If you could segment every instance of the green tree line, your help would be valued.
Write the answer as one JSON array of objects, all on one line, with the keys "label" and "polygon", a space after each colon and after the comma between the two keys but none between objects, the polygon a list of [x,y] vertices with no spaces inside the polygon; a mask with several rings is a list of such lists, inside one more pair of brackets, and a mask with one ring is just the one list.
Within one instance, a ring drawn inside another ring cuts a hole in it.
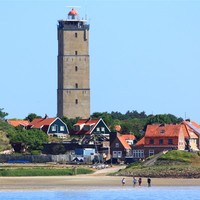
[{"label": "green tree line", "polygon": [[[130,133],[135,135],[137,139],[140,139],[144,133],[148,124],[155,124],[153,123],[166,124],[179,123],[184,120],[175,116],[171,114],[148,115],[144,112],[138,112],[135,110],[131,111],[128,111],[124,114],[117,112],[110,112],[112,113],[104,112],[95,112],[90,116],[93,118],[102,118],[105,122],[112,132],[115,132],[115,126],[120,124],[121,128],[121,134]],[[4,112],[2,108],[0,108],[0,131],[4,131],[9,139],[11,143],[19,143],[24,144],[24,148],[29,152],[37,151],[41,151],[43,147],[42,143],[48,142],[48,138],[46,134],[42,131],[33,129],[29,130],[25,130],[21,128],[15,128],[4,122],[4,120],[8,113]],[[69,130],[72,130],[73,126],[79,118],[73,119],[69,119],[63,116],[62,120],[67,124]],[[30,113],[25,119],[31,121],[35,118],[41,117],[34,113]]]}]

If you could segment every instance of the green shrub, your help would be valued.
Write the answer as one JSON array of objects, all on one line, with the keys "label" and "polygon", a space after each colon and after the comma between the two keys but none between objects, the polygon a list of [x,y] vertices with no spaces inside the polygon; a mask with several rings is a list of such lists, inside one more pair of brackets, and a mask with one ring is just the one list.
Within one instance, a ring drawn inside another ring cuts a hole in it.
[{"label": "green shrub", "polygon": [[41,150],[32,150],[31,153],[33,155],[40,155],[41,154]]}]

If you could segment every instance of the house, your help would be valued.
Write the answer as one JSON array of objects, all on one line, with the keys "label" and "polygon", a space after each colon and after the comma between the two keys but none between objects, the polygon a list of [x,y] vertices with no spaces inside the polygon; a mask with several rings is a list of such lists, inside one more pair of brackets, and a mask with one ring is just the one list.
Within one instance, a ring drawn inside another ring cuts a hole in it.
[{"label": "house", "polygon": [[9,119],[11,120],[6,120],[7,123],[15,127],[21,127],[25,129],[29,124],[30,122],[27,120],[19,120],[15,119],[17,120],[13,120]]},{"label": "house", "polygon": [[110,130],[107,126],[105,122],[104,122],[102,118],[98,119],[94,119],[91,118],[87,119],[79,119],[75,125],[74,124],[73,129],[70,134],[75,135],[83,136],[84,135],[90,135],[92,134],[108,136],[110,132]]},{"label": "house", "polygon": [[184,121],[180,124],[182,124],[185,135],[185,139],[187,147],[187,150],[194,151],[198,151],[200,147],[199,139],[200,135],[200,126],[195,122],[187,120],[188,121]]},{"label": "house", "polygon": [[105,160],[109,159],[110,155],[110,141],[109,143],[110,130],[102,118],[98,119],[94,119],[90,118],[88,119],[79,119],[75,125],[74,124],[73,129],[74,130],[70,131],[70,135],[74,136],[78,136],[80,139],[80,143],[83,149],[84,148],[91,148],[95,149],[95,152],[105,158]]},{"label": "house", "polygon": [[125,158],[131,156],[132,156],[132,149],[131,145],[133,145],[135,138],[135,136],[131,134],[126,134],[122,135],[118,133],[110,133],[112,134],[111,138],[110,151],[113,163],[114,162],[118,162],[125,161]]},{"label": "house", "polygon": [[49,136],[55,136],[63,138],[67,137],[69,134],[68,128],[66,124],[58,117],[50,118],[46,117],[44,118],[36,118],[28,125],[28,129],[39,129],[45,132]]},{"label": "house", "polygon": [[174,149],[179,150],[185,150],[186,145],[185,144],[185,133],[181,124],[154,124],[152,125],[148,125],[145,134],[143,138],[136,143],[137,144],[133,146],[133,158],[136,159],[142,159],[158,153],[165,150],[170,150]]}]

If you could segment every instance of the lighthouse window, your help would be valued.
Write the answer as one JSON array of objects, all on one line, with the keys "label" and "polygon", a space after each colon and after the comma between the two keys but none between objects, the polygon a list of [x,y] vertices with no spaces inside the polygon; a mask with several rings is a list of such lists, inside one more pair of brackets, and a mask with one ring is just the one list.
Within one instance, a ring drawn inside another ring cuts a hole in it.
[{"label": "lighthouse window", "polygon": [[75,88],[78,88],[78,83],[76,83],[75,86]]},{"label": "lighthouse window", "polygon": [[78,67],[76,65],[75,67],[75,71],[78,71]]},{"label": "lighthouse window", "polygon": [[78,104],[78,99],[76,99],[75,102],[75,104]]},{"label": "lighthouse window", "polygon": [[78,36],[78,34],[76,32],[75,35],[76,39]]},{"label": "lighthouse window", "polygon": [[78,51],[75,51],[75,55],[79,54],[78,53]]}]

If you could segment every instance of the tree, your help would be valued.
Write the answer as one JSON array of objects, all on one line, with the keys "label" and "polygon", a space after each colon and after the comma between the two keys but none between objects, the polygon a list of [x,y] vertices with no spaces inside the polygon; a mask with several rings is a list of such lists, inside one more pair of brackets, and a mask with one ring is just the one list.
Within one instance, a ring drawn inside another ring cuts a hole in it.
[{"label": "tree", "polygon": [[33,120],[33,119],[37,118],[41,118],[43,117],[36,115],[38,114],[32,113],[31,113],[24,119],[29,121],[32,122]]},{"label": "tree", "polygon": [[10,141],[12,143],[21,143],[25,145],[27,149],[27,151],[32,152],[30,151],[37,150],[42,150],[43,148],[43,144],[47,142],[48,142],[48,136],[44,132],[37,129],[25,130],[17,128],[15,132],[9,135]]},{"label": "tree", "polygon": [[79,118],[71,119],[66,118],[68,117],[63,117],[61,118],[62,120],[67,126],[70,132],[73,128],[73,125],[77,123],[75,122],[77,122]]},{"label": "tree", "polygon": [[4,109],[5,108],[0,108],[0,119],[2,120],[9,114],[3,111]]},{"label": "tree", "polygon": [[171,114],[161,114],[157,115],[152,115],[148,117],[148,121],[147,124],[159,123],[160,124],[174,124],[182,122],[183,120],[182,118],[178,118],[175,116]]}]

